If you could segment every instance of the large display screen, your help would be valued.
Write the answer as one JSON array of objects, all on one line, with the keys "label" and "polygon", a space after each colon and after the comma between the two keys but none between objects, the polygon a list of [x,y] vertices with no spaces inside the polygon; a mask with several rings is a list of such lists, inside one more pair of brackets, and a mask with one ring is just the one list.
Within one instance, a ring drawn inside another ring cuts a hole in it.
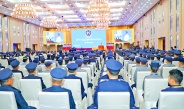
[{"label": "large display screen", "polygon": [[132,43],[134,40],[134,36],[133,29],[128,29],[126,30],[114,30],[114,38],[115,42],[125,42]]},{"label": "large display screen", "polygon": [[62,32],[48,32],[47,30],[46,35],[46,42],[49,43],[63,43],[64,41],[64,36]]},{"label": "large display screen", "polygon": [[89,29],[76,29],[78,30],[73,29],[72,32],[72,47],[81,48],[90,48],[97,47],[97,46],[102,44],[102,45],[106,46],[106,30],[104,29],[105,30]]}]

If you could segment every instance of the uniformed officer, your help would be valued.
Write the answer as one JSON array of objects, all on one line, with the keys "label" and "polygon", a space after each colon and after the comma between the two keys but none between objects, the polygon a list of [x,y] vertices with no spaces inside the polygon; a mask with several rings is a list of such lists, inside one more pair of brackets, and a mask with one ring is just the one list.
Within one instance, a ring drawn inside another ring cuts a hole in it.
[{"label": "uniformed officer", "polygon": [[52,68],[52,62],[49,60],[44,63],[46,68],[47,69],[43,72],[50,72]]},{"label": "uniformed officer", "polygon": [[130,62],[129,60],[127,64],[126,68],[127,66],[126,70],[128,71],[128,68],[129,64],[135,64],[134,58],[135,60],[135,56],[136,55],[132,54],[129,56],[129,57]]},{"label": "uniformed officer", "polygon": [[[162,66],[160,75],[162,76],[164,72],[163,71],[163,67],[174,67],[176,66],[172,64],[173,58],[169,56],[167,56],[165,57],[166,61],[166,62],[167,63]],[[165,71],[165,73],[166,73],[166,72]]]},{"label": "uniformed officer", "polygon": [[[132,66],[135,67],[140,67],[140,57],[136,57],[135,59],[136,65]],[[132,76],[132,70],[131,68],[130,73]]]},{"label": "uniformed officer", "polygon": [[13,69],[12,70],[13,73],[21,73],[22,77],[24,77],[23,72],[17,69],[19,69],[19,64],[21,63],[17,60],[15,60],[11,62],[10,65],[11,65]]},{"label": "uniformed officer", "polygon": [[160,66],[161,66],[159,61],[154,60],[153,62],[152,60],[150,66],[151,74],[145,77],[143,83],[143,91],[144,89],[144,83],[145,79],[149,79],[152,78],[150,79],[155,78],[164,78],[156,73],[158,72]]},{"label": "uniformed officer", "polygon": [[86,70],[82,69],[82,65],[83,63],[82,59],[77,59],[75,62],[78,66],[77,70],[75,71],[80,72],[86,72]]},{"label": "uniformed officer", "polygon": [[180,50],[176,50],[174,53],[174,57],[173,61],[179,61],[179,58],[181,54],[181,51]]},{"label": "uniformed officer", "polygon": [[147,65],[147,59],[145,58],[140,58],[140,64],[141,66],[136,68],[136,70],[134,74],[134,79],[133,77],[135,84],[132,85],[132,87],[136,87],[137,73],[139,71],[150,71],[150,70]]},{"label": "uniformed officer", "polygon": [[94,96],[94,103],[95,107],[98,107],[98,92],[129,92],[130,94],[130,107],[133,107],[135,102],[134,99],[134,97],[131,89],[128,83],[124,81],[120,80],[118,80],[118,75],[123,66],[122,65],[121,63],[113,59],[111,59],[107,61],[106,64],[108,72],[109,79],[106,81],[100,82],[96,89]]},{"label": "uniformed officer", "polygon": [[42,87],[42,89],[45,89],[46,87],[42,79],[42,77],[36,76],[35,77],[37,64],[33,62],[30,62],[30,63],[25,66],[25,67],[27,70],[29,74],[29,75],[23,78],[24,79],[40,79]]},{"label": "uniformed officer", "polygon": [[69,75],[64,78],[67,79],[79,79],[81,83],[81,94],[83,99],[86,95],[87,94],[83,91],[85,91],[83,83],[82,78],[76,76],[76,71],[78,67],[79,66],[75,63],[71,63],[67,65]]},{"label": "uniformed officer", "polygon": [[184,70],[184,57],[179,57],[178,60],[179,60],[178,65],[179,65],[178,69],[183,72]]},{"label": "uniformed officer", "polygon": [[14,93],[18,109],[37,109],[34,107],[28,106],[27,102],[26,102],[21,93],[22,92],[17,89],[11,86],[13,83],[12,73],[11,69],[7,68],[0,71],[0,82],[2,85],[0,87],[0,91],[10,91]]},{"label": "uniformed officer", "polygon": [[26,57],[23,57],[23,63],[19,64],[23,66],[24,66],[28,64],[28,57],[24,56]]},{"label": "uniformed officer", "polygon": [[[177,92],[175,93],[180,92],[184,92],[184,87],[181,86],[181,83],[183,79],[183,74],[180,70],[176,69],[172,69],[174,70],[170,70],[169,73],[168,82],[170,86],[170,87],[167,88],[162,90],[162,92]],[[157,103],[157,108],[158,106],[158,101]],[[158,109],[156,108],[151,108],[154,109]]]},{"label": "uniformed officer", "polygon": [[73,98],[71,90],[61,87],[61,86],[64,82],[63,78],[64,79],[66,77],[67,73],[66,71],[60,68],[56,68],[52,69],[50,73],[52,77],[51,79],[52,83],[52,87],[48,88],[42,91],[45,92],[68,92],[70,105],[70,109],[76,109],[75,103]]},{"label": "uniformed officer", "polygon": [[63,64],[63,59],[60,57],[58,60],[58,67],[64,69],[67,73],[67,68],[62,66]]}]

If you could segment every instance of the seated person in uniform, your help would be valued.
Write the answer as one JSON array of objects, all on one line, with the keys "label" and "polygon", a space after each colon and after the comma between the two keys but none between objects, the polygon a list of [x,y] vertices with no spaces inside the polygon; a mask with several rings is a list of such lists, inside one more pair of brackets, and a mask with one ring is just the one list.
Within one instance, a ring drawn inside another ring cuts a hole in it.
[{"label": "seated person in uniform", "polygon": [[19,65],[23,65],[24,66],[28,64],[28,57],[24,56],[26,57],[23,57],[23,63]]},{"label": "seated person in uniform", "polygon": [[64,80],[63,80],[66,76],[67,75],[66,71],[60,68],[56,68],[52,69],[50,73],[52,78],[51,77],[52,85],[51,87],[44,90],[42,91],[45,92],[68,92],[69,100],[70,104],[69,102],[70,106],[70,109],[76,109],[75,103],[72,95],[72,92],[68,89],[61,87],[61,86],[64,82]]},{"label": "seated person in uniform", "polygon": [[173,61],[179,61],[179,58],[181,54],[181,51],[180,50],[176,50],[174,53],[174,57]]},{"label": "seated person in uniform", "polygon": [[147,59],[145,58],[140,58],[140,67],[137,67],[135,73],[134,74],[134,78],[133,79],[135,83],[136,84],[134,84],[130,87],[133,87],[131,88],[136,87],[137,76],[137,72],[140,71],[150,71],[149,67],[147,65]]},{"label": "seated person in uniform", "polygon": [[[169,82],[170,87],[167,88],[162,90],[162,92],[177,92],[175,93],[180,92],[184,92],[184,87],[181,86],[181,83],[183,79],[183,74],[180,70],[176,69],[172,69],[174,70],[169,71],[168,84]],[[158,101],[157,103],[157,108],[158,106]],[[151,108],[154,109],[158,109],[156,108]]]},{"label": "seated person in uniform", "polygon": [[69,58],[64,58],[65,62],[65,64],[66,66],[69,62]]},{"label": "seated person in uniform", "polygon": [[30,63],[25,66],[25,67],[27,70],[29,74],[28,76],[22,78],[25,79],[40,79],[42,87],[42,89],[45,89],[46,87],[44,83],[43,82],[42,77],[36,76],[35,76],[36,74],[36,70],[37,64],[33,62],[30,62]]},{"label": "seated person in uniform", "polygon": [[178,60],[179,60],[178,65],[179,65],[178,70],[181,70],[179,71],[184,72],[184,57],[179,57]]},{"label": "seated person in uniform", "polygon": [[176,66],[172,64],[173,58],[169,56],[166,56],[165,58],[166,60],[166,64],[163,65],[160,72],[162,73],[160,74],[162,77],[163,71],[163,67],[174,67]]},{"label": "seated person in uniform", "polygon": [[82,78],[76,76],[76,71],[78,67],[79,66],[75,63],[71,63],[67,65],[69,75],[64,78],[67,79],[79,79],[81,83],[81,94],[83,99],[86,95],[87,97],[87,94],[83,91],[85,91],[83,83]]},{"label": "seated person in uniform", "polygon": [[17,69],[19,69],[19,64],[21,63],[17,60],[15,60],[11,62],[10,65],[11,65],[13,69],[12,70],[13,73],[21,73],[22,77],[24,77],[23,72]]},{"label": "seated person in uniform", "polygon": [[58,67],[64,69],[67,73],[67,68],[62,66],[63,64],[63,59],[61,57],[57,60],[59,65],[58,66]]},{"label": "seated person in uniform", "polygon": [[86,72],[86,70],[82,69],[82,65],[83,63],[82,59],[78,59],[74,62],[78,65],[77,72]]},{"label": "seated person in uniform", "polygon": [[145,77],[143,83],[143,91],[144,89],[144,83],[145,79],[149,79],[152,78],[150,79],[157,78],[164,78],[156,73],[158,72],[160,66],[160,62],[159,61],[155,61],[155,60],[151,62],[150,66],[151,74]]},{"label": "seated person in uniform", "polygon": [[52,62],[51,61],[47,61],[43,64],[45,64],[46,70],[43,72],[50,72],[52,68]]},{"label": "seated person in uniform", "polygon": [[[140,57],[136,57],[135,60],[136,65],[132,66],[133,67],[140,67]],[[130,73],[132,76],[132,70],[131,68]]]},{"label": "seated person in uniform", "polygon": [[99,84],[96,89],[94,96],[94,105],[92,106],[97,107],[98,107],[98,92],[129,92],[130,94],[130,106],[131,108],[134,107],[134,103],[135,103],[133,94],[131,89],[128,83],[122,80],[118,80],[118,75],[120,71],[123,67],[121,63],[120,62],[113,59],[111,59],[107,61],[106,64],[108,72],[109,79],[105,81],[99,83]]},{"label": "seated person in uniform", "polygon": [[136,55],[132,54],[129,56],[129,57],[130,62],[129,60],[127,64],[126,68],[127,66],[126,70],[128,71],[128,68],[129,64],[135,64],[134,58],[135,60],[135,56]]},{"label": "seated person in uniform", "polygon": [[0,71],[0,81],[1,85],[0,87],[0,91],[10,91],[14,93],[16,102],[17,104],[18,109],[37,109],[34,107],[28,106],[27,102],[26,102],[21,93],[21,91],[11,86],[13,83],[12,73],[11,69],[7,68]]},{"label": "seated person in uniform", "polygon": [[40,58],[40,62],[41,62],[37,67],[37,71],[40,72],[44,71],[46,69],[42,69],[45,67],[44,62],[45,64],[45,59],[42,55]]}]

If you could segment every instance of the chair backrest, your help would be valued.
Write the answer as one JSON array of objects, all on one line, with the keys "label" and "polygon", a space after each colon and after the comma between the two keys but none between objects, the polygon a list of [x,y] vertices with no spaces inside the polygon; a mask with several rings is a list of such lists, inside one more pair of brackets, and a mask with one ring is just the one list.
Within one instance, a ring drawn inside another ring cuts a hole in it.
[{"label": "chair backrest", "polygon": [[50,81],[51,77],[50,73],[38,73],[38,76],[41,77],[42,77],[42,79],[47,88],[52,86],[51,79]]},{"label": "chair backrest", "polygon": [[77,77],[81,77],[82,79],[85,90],[87,91],[88,86],[88,82],[87,77],[88,76],[86,72],[77,72],[76,75]]},{"label": "chair backrest", "polygon": [[127,63],[128,65],[129,60],[124,60],[124,68],[127,72],[128,69],[126,69],[127,67]]},{"label": "chair backrest", "polygon": [[137,64],[129,64],[128,67],[128,74],[130,74],[130,70],[133,69],[131,68]]},{"label": "chair backrest", "polygon": [[147,76],[151,74],[151,72],[149,71],[139,71],[138,70],[137,75],[136,88],[138,89],[142,89],[143,83],[143,81],[146,75]]},{"label": "chair backrest", "polygon": [[168,79],[159,79],[161,78],[157,79],[153,79],[149,78],[150,79],[145,79],[144,88],[144,100],[147,102],[154,102],[156,103],[159,97],[159,94],[161,90],[166,88],[167,86],[168,88]]},{"label": "chair backrest", "polygon": [[75,103],[76,101],[79,105],[80,104],[82,100],[81,89],[81,84],[79,79],[64,79],[64,82],[62,86],[63,87],[71,90]]},{"label": "chair backrest", "polygon": [[93,76],[95,71],[93,70],[95,70],[95,66],[91,64],[86,65],[89,66],[90,66],[92,73],[91,71],[92,74],[92,78]]},{"label": "chair backrest", "polygon": [[25,69],[25,65],[19,65],[19,70],[22,71],[24,76],[27,76],[29,74],[26,68]]},{"label": "chair backrest", "polygon": [[172,64],[178,67],[179,67],[178,62],[179,61],[172,61]]},{"label": "chair backrest", "polygon": [[106,71],[102,73],[102,77],[103,76],[107,74],[107,71]]},{"label": "chair backrest", "polygon": [[132,67],[132,72],[130,72],[131,76],[131,83],[132,85],[134,81],[133,80],[134,74],[137,68],[138,67]]},{"label": "chair backrest", "polygon": [[5,67],[9,66],[8,65],[8,60],[6,59],[0,59],[0,63]]},{"label": "chair backrest", "polygon": [[18,109],[17,106],[14,93],[9,91],[0,91],[0,109]]},{"label": "chair backrest", "polygon": [[87,72],[90,82],[91,82],[92,77],[91,79],[92,75],[91,68],[89,67],[82,67],[81,69],[87,70],[85,71]]},{"label": "chair backrest", "polygon": [[169,71],[173,69],[177,69],[179,67],[163,67],[163,69],[162,74],[163,78],[168,78],[169,74]]},{"label": "chair backrest", "polygon": [[21,79],[20,82],[21,88],[21,92],[25,100],[38,100],[38,93],[42,91],[41,82],[41,80],[39,79]]},{"label": "chair backrest", "polygon": [[13,82],[12,86],[20,90],[20,79],[22,79],[22,77],[21,73],[13,73]]},{"label": "chair backrest", "polygon": [[39,99],[40,109],[70,109],[69,98],[68,92],[39,92]]},{"label": "chair backrest", "polygon": [[128,92],[98,92],[98,109],[130,109],[130,93]]},{"label": "chair backrest", "polygon": [[158,109],[183,109],[184,107],[184,102],[183,104],[184,98],[184,92],[160,92],[159,102],[158,105]]}]

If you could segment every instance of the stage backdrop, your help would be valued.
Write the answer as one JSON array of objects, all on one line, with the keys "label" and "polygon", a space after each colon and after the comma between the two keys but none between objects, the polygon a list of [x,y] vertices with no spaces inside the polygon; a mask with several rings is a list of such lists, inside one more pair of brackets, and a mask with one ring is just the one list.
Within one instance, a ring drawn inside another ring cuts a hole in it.
[{"label": "stage backdrop", "polygon": [[44,37],[43,35],[43,40],[44,44],[48,43],[46,44],[51,43],[51,44],[54,43],[63,44],[64,42],[64,36],[63,32],[56,32],[48,31],[44,31],[43,33]]},{"label": "stage backdrop", "polygon": [[130,43],[134,42],[134,30],[132,29],[124,29],[122,30],[115,30],[113,31],[114,41],[117,42],[124,42],[127,43],[125,42]]},{"label": "stage backdrop", "polygon": [[81,48],[89,48],[98,47],[98,45],[102,45],[101,44],[105,46],[106,46],[106,30],[104,29],[105,30],[89,29],[73,29],[72,32],[72,47]]}]

